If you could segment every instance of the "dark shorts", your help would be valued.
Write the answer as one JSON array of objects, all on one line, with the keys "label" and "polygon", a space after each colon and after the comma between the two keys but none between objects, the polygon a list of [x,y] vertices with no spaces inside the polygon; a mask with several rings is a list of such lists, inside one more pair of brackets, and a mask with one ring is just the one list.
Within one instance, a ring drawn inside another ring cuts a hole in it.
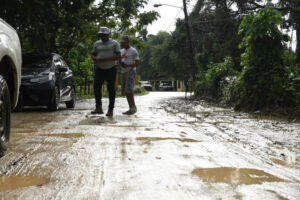
[{"label": "dark shorts", "polygon": [[130,94],[134,93],[134,89],[135,81],[136,71],[134,70],[130,70],[130,71],[123,73],[122,74],[122,95]]}]

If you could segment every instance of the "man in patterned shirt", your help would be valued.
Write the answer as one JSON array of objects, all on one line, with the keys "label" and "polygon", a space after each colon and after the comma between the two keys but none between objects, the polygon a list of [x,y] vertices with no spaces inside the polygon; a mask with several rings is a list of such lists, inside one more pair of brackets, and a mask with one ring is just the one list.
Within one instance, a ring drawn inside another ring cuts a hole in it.
[{"label": "man in patterned shirt", "polygon": [[136,49],[130,45],[130,39],[128,36],[124,36],[121,40],[121,45],[123,49],[121,51],[121,58],[122,78],[122,93],[125,94],[129,105],[129,110],[123,113],[123,114],[127,115],[131,115],[137,112],[137,109],[135,104],[134,95],[134,88],[135,82],[136,68],[139,64],[139,58],[138,53]]}]

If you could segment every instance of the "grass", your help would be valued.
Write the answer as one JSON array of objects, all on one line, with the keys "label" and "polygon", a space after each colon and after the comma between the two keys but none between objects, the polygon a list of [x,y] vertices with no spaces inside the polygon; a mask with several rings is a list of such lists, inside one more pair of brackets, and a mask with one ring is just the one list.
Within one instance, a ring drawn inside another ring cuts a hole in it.
[{"label": "grass", "polygon": [[[91,89],[91,94],[84,94],[83,91],[81,93],[79,87],[77,87],[76,90],[76,94],[78,98],[83,99],[94,99],[94,92],[92,86]],[[140,86],[139,85],[135,85],[134,90],[135,96],[140,96],[147,95],[149,92]],[[124,97],[121,94],[121,87],[119,86],[116,91],[116,97]],[[103,97],[108,97],[108,93],[105,86],[102,92]]]}]

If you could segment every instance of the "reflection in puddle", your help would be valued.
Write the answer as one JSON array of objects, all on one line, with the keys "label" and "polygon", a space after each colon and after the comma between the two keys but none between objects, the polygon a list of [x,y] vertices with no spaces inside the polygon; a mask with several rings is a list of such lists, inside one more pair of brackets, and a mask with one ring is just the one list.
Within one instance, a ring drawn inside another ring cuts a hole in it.
[{"label": "reflection in puddle", "polygon": [[0,192],[8,190],[18,189],[19,188],[33,186],[41,184],[45,184],[47,181],[47,179],[41,177],[29,176],[1,176],[0,179]]},{"label": "reflection in puddle", "polygon": [[197,176],[202,180],[208,182],[222,183],[237,184],[260,184],[264,182],[285,182],[285,180],[284,180],[260,170],[254,169],[240,168],[200,168],[192,171],[192,174]]},{"label": "reflection in puddle", "polygon": [[147,144],[148,144],[153,141],[157,141],[172,140],[177,140],[181,142],[200,142],[200,141],[192,139],[186,138],[175,138],[167,137],[169,138],[153,137],[138,137],[137,139],[138,141],[142,141]]}]

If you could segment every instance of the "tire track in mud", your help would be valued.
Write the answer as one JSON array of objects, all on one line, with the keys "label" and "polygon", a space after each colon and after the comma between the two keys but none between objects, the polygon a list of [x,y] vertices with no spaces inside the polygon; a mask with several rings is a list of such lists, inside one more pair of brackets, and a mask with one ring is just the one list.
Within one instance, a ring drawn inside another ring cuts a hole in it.
[{"label": "tire track in mud", "polygon": [[[196,112],[191,109],[187,109],[188,105],[181,107],[182,103],[177,103],[184,100],[179,100],[174,103],[166,102],[167,106],[163,106],[167,112],[175,114],[182,119],[185,120],[188,116],[196,121],[201,121],[201,123],[192,123],[191,125],[196,132],[203,134],[213,139],[236,148],[233,153],[237,154],[250,162],[256,160],[260,163],[265,163],[271,168],[276,171],[281,171],[281,175],[286,178],[288,174],[292,174],[287,178],[294,182],[300,182],[300,177],[296,175],[299,174],[299,165],[296,164],[296,158],[294,158],[294,167],[282,165],[282,160],[286,159],[286,155],[277,148],[275,148],[271,145],[277,144],[277,147],[280,143],[286,151],[287,142],[274,141],[272,134],[273,122],[268,122],[253,121],[254,120],[249,118],[243,121],[238,121],[241,115],[240,113],[228,112],[219,112],[211,111],[209,115],[205,112],[201,111]],[[233,123],[219,123],[221,118],[225,118]],[[246,120],[254,123],[258,123],[254,129],[251,129],[251,124],[247,124]],[[289,154],[293,154],[297,155],[297,151],[286,153]],[[299,125],[294,125],[293,131],[297,130],[296,126],[300,127]],[[264,134],[266,126],[270,129]],[[233,150],[228,147],[229,152]],[[273,160],[278,159],[277,163]],[[280,124],[280,122],[276,122],[276,124]],[[190,105],[190,108],[195,107]],[[247,116],[247,114],[241,114]],[[288,129],[292,131],[292,128]],[[271,134],[269,136],[265,134]],[[276,158],[272,159],[272,156]],[[297,135],[293,137],[297,137]]]}]

